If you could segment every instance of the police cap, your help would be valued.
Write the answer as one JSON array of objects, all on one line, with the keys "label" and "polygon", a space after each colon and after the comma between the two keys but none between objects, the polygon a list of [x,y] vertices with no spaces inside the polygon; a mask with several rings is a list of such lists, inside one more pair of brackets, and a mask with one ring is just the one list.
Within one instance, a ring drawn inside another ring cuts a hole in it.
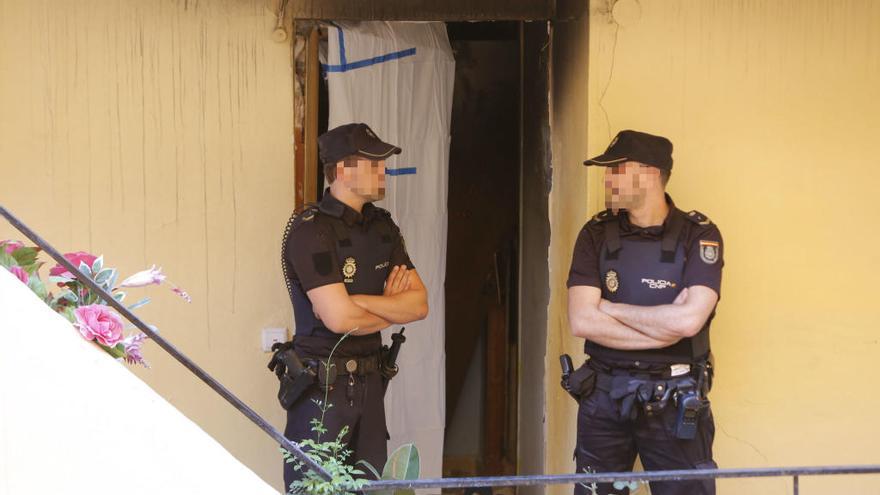
[{"label": "police cap", "polygon": [[321,135],[318,139],[320,158],[324,164],[335,163],[349,156],[355,155],[374,160],[382,160],[392,155],[401,153],[401,148],[381,141],[367,125],[362,123],[353,123],[337,127]]},{"label": "police cap", "polygon": [[664,170],[671,170],[673,163],[672,155],[673,145],[667,138],[631,130],[625,130],[619,132],[603,154],[585,161],[583,165],[613,166],[628,161],[633,161],[648,165]]}]

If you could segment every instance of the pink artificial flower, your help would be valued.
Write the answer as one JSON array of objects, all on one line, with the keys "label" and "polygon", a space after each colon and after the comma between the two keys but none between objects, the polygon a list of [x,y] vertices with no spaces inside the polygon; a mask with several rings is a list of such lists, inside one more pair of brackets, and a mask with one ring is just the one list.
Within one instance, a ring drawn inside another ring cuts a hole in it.
[{"label": "pink artificial flower", "polygon": [[182,298],[188,303],[191,303],[192,301],[191,297],[189,296],[187,292],[177,287],[173,287],[171,291],[178,295]]},{"label": "pink artificial flower", "polygon": [[148,338],[146,334],[142,333],[138,333],[129,336],[123,341],[125,353],[125,361],[131,365],[140,364],[149,369],[148,363],[144,359],[142,353],[142,346],[145,339]]},{"label": "pink artificial flower", "polygon": [[[81,262],[86,263],[90,268],[98,257],[86,252],[80,251],[73,253],[68,253],[64,254],[65,258],[78,268]],[[73,279],[75,277],[63,266],[58,264],[49,271],[49,276],[59,276]]]},{"label": "pink artificial flower", "polygon": [[25,246],[22,242],[9,240],[0,241],[0,245],[4,247],[6,253],[11,254],[18,249]]},{"label": "pink artificial flower", "polygon": [[132,287],[143,287],[149,285],[159,285],[165,280],[166,276],[160,272],[162,272],[161,266],[158,270],[154,264],[150,269],[144,270],[133,275],[125,279],[119,286],[119,288]]},{"label": "pink artificial flower", "polygon": [[17,277],[22,283],[27,284],[29,280],[29,276],[25,270],[18,266],[13,266],[8,269],[11,273]]},{"label": "pink artificial flower", "polygon": [[123,323],[120,317],[106,306],[99,304],[82,306],[74,310],[76,321],[75,325],[86,340],[96,340],[101,344],[108,347],[113,347],[123,339]]}]

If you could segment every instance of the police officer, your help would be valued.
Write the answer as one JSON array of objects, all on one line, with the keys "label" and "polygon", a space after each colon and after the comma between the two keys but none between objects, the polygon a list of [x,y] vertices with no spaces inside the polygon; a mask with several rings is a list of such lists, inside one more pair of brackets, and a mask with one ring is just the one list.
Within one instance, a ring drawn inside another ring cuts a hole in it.
[{"label": "police officer", "polygon": [[[366,124],[356,123],[337,127],[319,137],[319,148],[326,180],[330,184],[319,203],[293,215],[285,233],[283,243],[283,267],[295,314],[294,350],[304,363],[327,362],[332,350],[330,383],[325,383],[326,367],[319,364],[318,383],[300,397],[289,410],[285,436],[294,441],[317,438],[310,421],[322,413],[313,400],[324,401],[325,388],[329,387],[329,408],[323,418],[325,429],[320,441],[333,441],[344,426],[350,429],[344,440],[352,451],[351,462],[365,460],[381,472],[387,456],[387,434],[383,398],[383,378],[379,375],[381,340],[379,331],[393,324],[403,324],[426,318],[428,310],[426,290],[408,255],[400,231],[387,211],[371,204],[385,196],[385,159],[402,149],[381,141]],[[284,477],[286,487],[299,476],[292,463],[285,463]]]},{"label": "police officer", "polygon": [[[585,351],[590,358],[583,368],[590,377],[579,398],[577,445],[575,455],[578,472],[619,472],[631,470],[637,453],[646,470],[716,468],[712,454],[714,422],[706,397],[711,379],[709,329],[720,293],[723,247],[720,231],[703,213],[680,211],[664,189],[672,171],[672,143],[664,137],[628,130],[620,132],[603,154],[583,163],[605,167],[605,209],[585,224],[576,242],[568,281],[569,319],[573,335],[585,339]],[[651,491],[655,495],[716,493],[713,479],[676,482],[652,482]],[[629,489],[615,490],[611,484],[598,484],[598,494],[627,493]],[[587,486],[576,486],[575,493],[587,494]]]}]

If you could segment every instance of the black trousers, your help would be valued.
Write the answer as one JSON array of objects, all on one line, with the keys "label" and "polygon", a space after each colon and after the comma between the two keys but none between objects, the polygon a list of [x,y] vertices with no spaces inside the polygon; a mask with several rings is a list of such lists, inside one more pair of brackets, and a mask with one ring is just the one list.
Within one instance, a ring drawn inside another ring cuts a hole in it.
[{"label": "black trousers", "polygon": [[[333,405],[326,412],[322,420],[327,431],[320,438],[320,442],[333,441],[345,425],[349,427],[349,431],[343,440],[354,453],[346,460],[350,465],[362,460],[367,462],[381,473],[387,458],[387,446],[388,434],[386,426],[384,405],[383,380],[380,374],[374,373],[366,375],[354,375],[354,388],[349,391],[349,375],[340,375],[329,393],[327,402]],[[321,417],[321,410],[314,401],[324,401],[324,391],[316,384],[309,392],[304,394],[288,411],[285,435],[288,439],[297,442],[307,439],[316,439],[317,433],[312,430],[311,419]],[[301,478],[301,472],[294,470],[294,463],[284,463],[285,490],[289,490],[289,486],[292,482]],[[358,465],[359,469],[368,473],[367,477],[374,478],[367,470]]]},{"label": "black trousers", "polygon": [[[622,472],[631,471],[638,453],[645,470],[708,469],[717,467],[712,457],[712,446],[715,428],[711,409],[703,410],[699,420],[697,436],[692,440],[679,440],[673,434],[677,410],[672,400],[662,412],[650,417],[640,411],[636,420],[620,419],[620,403],[610,397],[609,392],[597,387],[592,393],[580,399],[577,427],[577,445],[575,453],[577,472]],[[715,495],[715,480],[678,481],[650,482],[651,495]],[[611,483],[598,483],[594,488],[575,484],[575,495],[584,495],[595,495],[628,494],[629,489],[615,490]]]}]

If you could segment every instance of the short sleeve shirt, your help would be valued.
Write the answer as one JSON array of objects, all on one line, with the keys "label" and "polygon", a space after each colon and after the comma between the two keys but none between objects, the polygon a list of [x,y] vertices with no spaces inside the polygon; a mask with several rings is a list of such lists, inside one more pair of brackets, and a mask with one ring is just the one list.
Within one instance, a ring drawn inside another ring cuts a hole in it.
[{"label": "short sleeve shirt", "polygon": [[[305,292],[318,287],[335,283],[343,283],[342,267],[336,249],[336,238],[331,227],[326,222],[314,221],[315,212],[307,210],[300,217],[290,233],[285,254],[293,269],[292,278],[298,281]],[[391,266],[406,265],[410,270],[415,268],[407,252],[400,230],[390,217],[382,210],[369,203],[364,205],[363,214],[357,212],[326,193],[321,206],[327,206],[326,211],[339,212],[341,217],[349,228],[363,228],[364,222],[368,222],[367,228],[375,228],[375,222],[386,222],[393,237],[390,259]]]}]

